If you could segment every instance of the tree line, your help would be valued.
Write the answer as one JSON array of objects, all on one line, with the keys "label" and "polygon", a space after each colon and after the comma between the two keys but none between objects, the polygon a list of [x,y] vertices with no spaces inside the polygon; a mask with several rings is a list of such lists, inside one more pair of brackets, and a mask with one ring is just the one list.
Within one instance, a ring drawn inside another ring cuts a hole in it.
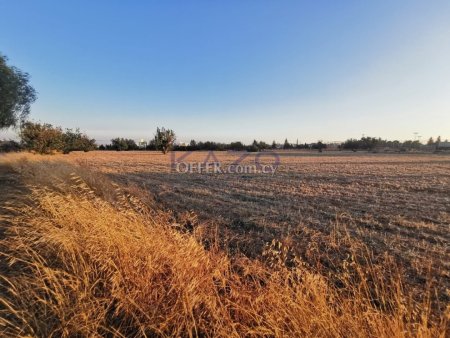
[{"label": "tree line", "polygon": [[[316,149],[320,150],[325,148],[328,146],[319,140],[317,143],[303,144],[290,144],[287,140],[282,144],[278,144],[274,141],[270,144],[263,141],[254,140],[252,143],[247,145],[240,141],[225,143],[210,141],[200,141],[192,140],[187,144],[175,144],[174,142],[168,141],[169,145],[167,150],[182,151],[241,151],[256,152],[273,149]],[[114,150],[118,151],[137,150],[161,150],[157,140],[160,134],[158,130],[157,130],[155,138],[150,140],[145,146],[139,145],[132,139],[122,138],[116,138],[112,139],[110,144],[99,146],[98,150]],[[164,137],[159,138],[164,139]]]},{"label": "tree line", "polygon": [[[355,151],[360,150],[366,150],[370,151],[379,148],[388,148],[396,150],[419,149],[423,144],[418,140],[408,140],[404,141],[392,140],[384,140],[380,138],[370,137],[363,137],[360,139],[349,139],[347,140],[339,146],[340,149],[351,150]],[[427,143],[428,146],[438,146],[441,142],[441,138],[442,137],[438,136],[435,142],[431,136]]]}]

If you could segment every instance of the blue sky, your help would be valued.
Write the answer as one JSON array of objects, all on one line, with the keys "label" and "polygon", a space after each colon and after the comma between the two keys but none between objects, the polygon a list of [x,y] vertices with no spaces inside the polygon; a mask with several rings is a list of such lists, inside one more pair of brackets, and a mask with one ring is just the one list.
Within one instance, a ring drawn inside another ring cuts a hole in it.
[{"label": "blue sky", "polygon": [[180,141],[201,140],[252,142],[253,138],[281,142],[287,137],[290,141],[310,142],[318,140],[337,141],[364,135],[411,140],[415,131],[425,139],[431,136],[450,138],[450,1],[109,1],[0,1],[0,52],[8,56],[10,63],[30,73],[32,83],[39,94],[30,118],[66,127],[79,127],[103,144],[113,137],[150,138],[158,125],[174,129]]}]

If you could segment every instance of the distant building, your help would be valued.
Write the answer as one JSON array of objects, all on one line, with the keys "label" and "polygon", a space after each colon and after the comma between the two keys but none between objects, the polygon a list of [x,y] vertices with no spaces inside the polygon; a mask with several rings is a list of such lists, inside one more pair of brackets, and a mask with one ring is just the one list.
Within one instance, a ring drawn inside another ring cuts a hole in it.
[{"label": "distant building", "polygon": [[144,149],[146,148],[148,144],[146,140],[142,139],[138,142],[138,146],[140,149]]},{"label": "distant building", "polygon": [[436,149],[439,150],[450,150],[450,142],[446,141],[444,142],[440,142],[436,145]]}]

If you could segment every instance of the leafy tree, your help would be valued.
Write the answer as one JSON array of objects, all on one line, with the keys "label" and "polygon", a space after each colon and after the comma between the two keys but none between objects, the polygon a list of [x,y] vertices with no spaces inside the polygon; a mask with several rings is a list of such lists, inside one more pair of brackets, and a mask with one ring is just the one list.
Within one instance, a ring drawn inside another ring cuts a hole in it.
[{"label": "leafy tree", "polygon": [[358,140],[354,139],[347,139],[342,146],[343,149],[349,149],[355,151],[360,147],[360,144]]},{"label": "leafy tree", "polygon": [[138,150],[139,148],[139,147],[133,139],[125,139],[125,142],[126,140],[128,150]]},{"label": "leafy tree", "polygon": [[197,148],[197,144],[195,140],[191,140],[189,146],[190,150],[196,150]]},{"label": "leafy tree", "polygon": [[136,150],[139,149],[139,148],[135,141],[131,139],[121,138],[116,138],[111,140],[111,144],[110,149],[120,151],[132,150]]},{"label": "leafy tree", "polygon": [[248,152],[258,152],[260,150],[258,142],[255,139],[252,144],[253,145],[248,146],[247,149]]},{"label": "leafy tree", "polygon": [[436,140],[436,144],[439,145],[440,142],[441,144],[441,138],[439,135]]},{"label": "leafy tree", "polygon": [[154,138],[156,147],[159,151],[160,150],[165,154],[172,149],[173,146],[176,138],[174,131],[169,129],[166,130],[164,127],[160,129],[159,127],[158,127]]},{"label": "leafy tree", "polygon": [[155,141],[153,138],[152,140],[150,140],[146,148],[146,150],[156,150],[156,146]]},{"label": "leafy tree", "polygon": [[63,152],[67,154],[72,151],[85,151],[85,152],[96,149],[95,139],[91,139],[86,135],[80,132],[78,128],[74,130],[70,129],[67,129],[63,136],[64,147],[63,148]]},{"label": "leafy tree", "polygon": [[273,149],[277,149],[277,145],[275,141],[275,139],[272,143],[271,148]]},{"label": "leafy tree", "polygon": [[244,146],[242,142],[238,141],[236,142],[231,142],[229,146],[229,149],[232,150],[236,151],[240,151],[244,150],[245,147]]},{"label": "leafy tree", "polygon": [[36,93],[32,86],[29,83],[29,75],[15,67],[7,65],[7,58],[0,54],[0,130],[12,127],[16,127],[24,122],[30,112],[30,106],[36,99]]},{"label": "leafy tree", "polygon": [[259,149],[262,150],[266,149],[270,149],[270,148],[269,144],[268,144],[263,141],[259,141],[258,144]]},{"label": "leafy tree", "polygon": [[373,137],[363,137],[359,140],[355,139],[347,139],[342,146],[343,149],[350,149],[354,151],[359,150],[357,149],[366,150],[372,150],[376,148],[378,146],[387,145],[386,141],[384,141],[379,138],[378,139]]},{"label": "leafy tree", "polygon": [[433,137],[430,137],[427,143],[427,145],[434,145],[434,141]]},{"label": "leafy tree", "polygon": [[62,151],[67,154],[71,151],[88,151],[96,149],[95,140],[80,132],[79,129],[67,129],[64,133],[60,127],[54,127],[50,124],[33,123],[29,121],[22,124],[19,136],[20,136],[22,145],[25,149],[43,154],[48,154],[57,151]]},{"label": "leafy tree", "polygon": [[25,149],[37,152],[43,154],[48,154],[54,151],[61,151],[64,147],[64,135],[60,127],[54,127],[50,124],[45,124],[29,122],[25,122],[22,126],[19,135],[21,139],[22,144]]}]

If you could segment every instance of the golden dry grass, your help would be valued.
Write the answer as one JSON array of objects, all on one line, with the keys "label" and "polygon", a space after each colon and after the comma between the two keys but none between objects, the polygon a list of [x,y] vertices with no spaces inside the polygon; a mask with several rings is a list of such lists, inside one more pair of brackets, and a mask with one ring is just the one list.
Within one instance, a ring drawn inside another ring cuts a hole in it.
[{"label": "golden dry grass", "polygon": [[[296,253],[287,241],[274,240],[266,245],[258,259],[245,258],[238,252],[232,255],[224,250],[219,231],[206,220],[199,223],[191,212],[179,215],[163,210],[138,187],[117,185],[104,175],[91,170],[89,162],[81,166],[69,163],[86,157],[50,157],[14,155],[4,159],[17,172],[29,193],[3,209],[1,252],[3,261],[0,306],[0,331],[5,336],[67,337],[72,336],[238,336],[391,337],[445,337],[447,328],[448,309],[432,316],[432,287],[425,287],[419,299],[405,291],[402,270],[393,256],[386,252],[382,258],[352,234],[350,220],[343,215],[336,218],[328,235],[329,247],[344,248],[345,256],[338,255],[339,250],[326,252],[335,255],[341,264],[331,273],[329,268],[321,265],[323,253],[310,262]],[[307,254],[314,255],[313,246]],[[90,160],[99,160],[92,154]],[[433,276],[428,276],[430,286]],[[105,161],[107,167],[112,161]]]},{"label": "golden dry grass", "polygon": [[[153,199],[160,205],[176,213],[195,212],[201,221],[217,225],[221,247],[233,253],[238,252],[253,258],[260,257],[266,244],[274,239],[281,241],[312,267],[321,266],[321,274],[332,274],[342,268],[342,262],[350,253],[345,243],[334,244],[335,233],[350,233],[352,244],[369,247],[377,263],[382,264],[385,254],[391,255],[402,270],[408,292],[420,296],[427,285],[427,275],[433,275],[432,283],[438,294],[433,299],[433,308],[443,309],[450,300],[450,156],[443,154],[409,154],[325,153],[321,154],[292,151],[279,151],[281,166],[276,175],[222,174],[178,174],[170,171],[170,156],[154,152],[106,152],[76,153],[60,158],[106,174],[119,185],[136,187],[146,192],[140,197]],[[238,159],[243,153],[215,152],[216,159],[226,165]],[[194,152],[183,160],[190,162],[203,162],[208,156],[208,152]],[[254,163],[256,154],[247,154],[246,164]],[[272,164],[274,157],[268,153],[262,160]],[[174,155],[178,158],[185,154],[180,152]]]}]

